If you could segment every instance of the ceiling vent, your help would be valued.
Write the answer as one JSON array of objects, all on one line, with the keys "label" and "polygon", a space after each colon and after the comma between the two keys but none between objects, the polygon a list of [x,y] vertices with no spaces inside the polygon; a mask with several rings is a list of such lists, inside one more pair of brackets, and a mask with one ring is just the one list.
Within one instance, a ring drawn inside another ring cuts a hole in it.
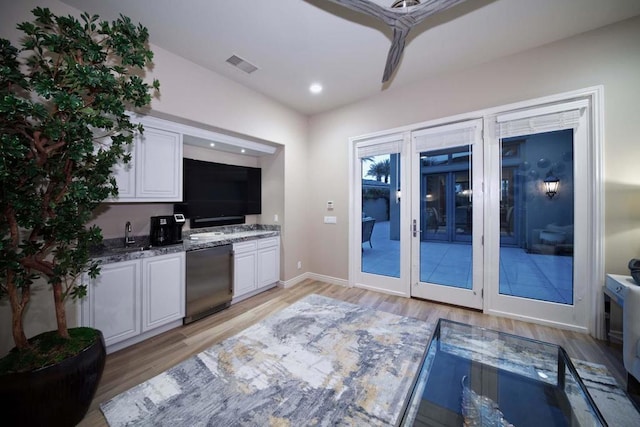
[{"label": "ceiling vent", "polygon": [[225,61],[236,67],[249,74],[257,70],[259,68],[245,60],[235,55],[233,55]]}]

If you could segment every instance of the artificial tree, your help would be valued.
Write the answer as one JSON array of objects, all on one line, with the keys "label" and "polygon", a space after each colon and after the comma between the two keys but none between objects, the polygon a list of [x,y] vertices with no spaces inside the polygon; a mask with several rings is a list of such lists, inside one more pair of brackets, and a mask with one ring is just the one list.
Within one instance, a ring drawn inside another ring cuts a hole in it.
[{"label": "artificial tree", "polygon": [[108,197],[117,195],[117,185],[111,174],[112,167],[120,160],[129,161],[126,149],[142,126],[131,121],[127,111],[146,107],[160,87],[157,79],[148,85],[141,76],[154,57],[148,46],[148,30],[125,17],[109,22],[84,13],[77,19],[72,16],[57,16],[44,7],[32,10],[35,20],[16,26],[24,34],[19,51],[6,39],[0,39],[0,195],[0,296],[8,297],[12,313],[12,332],[17,352],[26,351],[31,345],[24,332],[24,314],[31,296],[31,286],[39,275],[45,277],[52,289],[58,336],[69,339],[65,308],[65,300],[85,295],[87,289],[75,280],[86,271],[93,278],[99,273],[99,265],[90,258],[90,248],[102,241],[101,231],[97,226],[86,227],[95,208]]}]

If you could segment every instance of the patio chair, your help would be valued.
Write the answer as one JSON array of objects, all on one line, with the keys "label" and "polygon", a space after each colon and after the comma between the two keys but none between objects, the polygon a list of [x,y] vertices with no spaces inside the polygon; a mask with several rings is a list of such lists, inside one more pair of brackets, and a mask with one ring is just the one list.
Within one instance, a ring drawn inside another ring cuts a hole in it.
[{"label": "patio chair", "polygon": [[368,241],[371,248],[372,248],[371,238],[373,229],[375,224],[375,219],[370,217],[366,217],[362,219],[362,243],[366,242]]}]

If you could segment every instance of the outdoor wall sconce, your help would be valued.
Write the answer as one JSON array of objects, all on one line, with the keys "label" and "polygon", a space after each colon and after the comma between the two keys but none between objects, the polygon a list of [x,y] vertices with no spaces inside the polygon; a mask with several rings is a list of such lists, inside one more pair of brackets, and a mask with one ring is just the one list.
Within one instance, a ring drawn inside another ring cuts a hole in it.
[{"label": "outdoor wall sconce", "polygon": [[550,173],[543,181],[546,194],[551,199],[556,195],[559,187],[559,178],[555,176]]}]

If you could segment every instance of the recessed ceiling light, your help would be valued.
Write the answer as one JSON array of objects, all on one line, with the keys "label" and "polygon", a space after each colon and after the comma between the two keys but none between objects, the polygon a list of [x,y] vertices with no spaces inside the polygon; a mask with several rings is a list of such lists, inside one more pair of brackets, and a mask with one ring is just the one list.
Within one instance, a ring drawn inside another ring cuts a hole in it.
[{"label": "recessed ceiling light", "polygon": [[318,94],[322,92],[323,88],[321,84],[318,83],[314,83],[310,85],[309,90],[310,92],[314,94]]},{"label": "recessed ceiling light", "polygon": [[210,143],[211,148],[212,147],[215,147],[215,143]]},{"label": "recessed ceiling light", "polygon": [[241,153],[245,153],[246,150],[245,149],[241,149]]}]

